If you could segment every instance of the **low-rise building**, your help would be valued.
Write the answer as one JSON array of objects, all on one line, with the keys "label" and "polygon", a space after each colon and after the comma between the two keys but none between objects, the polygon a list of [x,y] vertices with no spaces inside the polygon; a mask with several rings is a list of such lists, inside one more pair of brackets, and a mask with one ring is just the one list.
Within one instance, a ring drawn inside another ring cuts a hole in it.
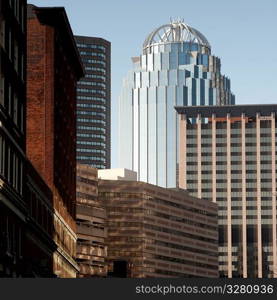
[{"label": "low-rise building", "polygon": [[107,225],[108,235],[107,239],[109,275],[119,277],[218,277],[218,238],[217,215],[217,205],[209,201],[205,201],[191,196],[184,190],[178,189],[168,189],[141,182],[125,180],[106,180],[102,177],[98,182],[98,200],[105,205],[107,212]]},{"label": "low-rise building", "polygon": [[107,254],[106,237],[107,233],[106,222],[106,211],[103,205],[98,198],[98,180],[97,169],[79,163],[77,166],[77,218],[77,234],[78,238],[77,243],[77,259],[80,269],[77,277],[91,277],[95,276],[100,277],[105,277],[107,274],[107,267],[106,262]]}]

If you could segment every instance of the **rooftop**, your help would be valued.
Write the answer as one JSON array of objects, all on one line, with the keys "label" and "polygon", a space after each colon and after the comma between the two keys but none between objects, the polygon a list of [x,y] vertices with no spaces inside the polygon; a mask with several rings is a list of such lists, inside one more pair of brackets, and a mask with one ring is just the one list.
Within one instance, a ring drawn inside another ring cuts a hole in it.
[{"label": "rooftop", "polygon": [[198,114],[201,114],[201,117],[211,117],[213,113],[218,117],[226,117],[227,114],[230,114],[230,116],[239,116],[243,113],[246,115],[244,116],[253,117],[258,113],[262,116],[268,116],[273,112],[277,113],[277,104],[248,104],[246,105],[235,105],[213,106],[176,106],[175,108],[178,114],[185,114],[189,118],[196,118]]},{"label": "rooftop", "polygon": [[143,45],[144,50],[156,44],[163,44],[177,42],[183,42],[196,43],[201,45],[210,49],[211,47],[208,41],[204,35],[197,30],[183,22],[183,20],[179,20],[173,21],[171,23],[163,25],[157,28],[150,33],[147,37]]}]

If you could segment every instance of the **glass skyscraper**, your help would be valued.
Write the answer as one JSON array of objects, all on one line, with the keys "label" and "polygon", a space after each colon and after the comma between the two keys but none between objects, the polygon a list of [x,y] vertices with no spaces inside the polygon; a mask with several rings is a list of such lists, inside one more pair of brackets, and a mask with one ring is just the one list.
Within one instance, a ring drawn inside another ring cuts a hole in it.
[{"label": "glass skyscraper", "polygon": [[195,29],[178,20],[162,26],[156,29],[148,35],[143,45],[143,53],[138,57],[132,57],[133,68],[124,80],[122,89],[119,99],[119,165],[137,172],[139,180],[165,187],[177,187],[178,169],[178,131],[177,116],[174,106],[216,105],[235,104],[235,98],[230,89],[230,80],[220,73],[220,58],[211,55],[211,47],[205,36]]},{"label": "glass skyscraper", "polygon": [[110,42],[102,38],[81,36],[75,36],[75,38],[85,71],[85,76],[78,82],[77,89],[77,162],[80,164],[86,164],[99,169],[103,169],[110,168],[110,134],[111,86],[111,46]]}]

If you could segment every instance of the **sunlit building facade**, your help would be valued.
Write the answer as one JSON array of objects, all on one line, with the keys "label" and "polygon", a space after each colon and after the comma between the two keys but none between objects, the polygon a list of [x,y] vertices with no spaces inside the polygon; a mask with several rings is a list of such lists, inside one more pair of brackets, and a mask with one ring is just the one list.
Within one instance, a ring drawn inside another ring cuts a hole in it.
[{"label": "sunlit building facade", "polygon": [[[277,105],[236,105],[234,106],[186,107],[178,107],[177,110],[180,115],[180,156],[179,183],[180,187],[188,190],[192,195],[218,204],[219,246],[219,271],[221,277],[267,278],[277,277],[276,211],[276,119]],[[192,119],[196,119],[196,123],[192,124]]]},{"label": "sunlit building facade", "polygon": [[200,32],[180,21],[175,21],[169,24],[161,26],[149,34],[143,45],[143,53],[138,57],[133,57],[133,68],[124,80],[119,100],[119,166],[138,172],[138,180],[165,187],[173,187],[177,186],[178,162],[178,125],[176,112],[174,108],[175,104],[184,106],[234,104],[235,99],[230,90],[230,80],[220,73],[221,62],[219,58],[211,55],[211,47],[208,41]]},{"label": "sunlit building facade", "polygon": [[[98,191],[99,201],[104,204],[107,214],[107,245],[108,251],[107,262],[110,274],[114,277],[152,278],[173,277],[207,277],[214,278],[218,277],[218,245],[217,204],[190,196],[186,191],[179,189],[168,189],[141,182],[129,180],[128,175],[124,178],[119,180],[105,180],[105,174],[98,182]],[[121,268],[117,267],[121,264]]]}]

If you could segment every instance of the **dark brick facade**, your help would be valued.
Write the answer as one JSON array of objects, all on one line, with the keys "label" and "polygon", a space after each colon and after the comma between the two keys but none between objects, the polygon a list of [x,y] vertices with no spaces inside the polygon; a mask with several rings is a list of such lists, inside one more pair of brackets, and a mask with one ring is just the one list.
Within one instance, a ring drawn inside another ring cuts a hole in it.
[{"label": "dark brick facade", "polygon": [[76,254],[76,225],[75,221],[76,207],[76,111],[76,82],[83,75],[83,71],[78,52],[64,8],[40,8],[29,5],[28,13],[27,58],[28,65],[27,88],[27,155],[37,170],[42,176],[53,193],[54,217],[54,239],[58,246],[70,257],[69,262],[58,253],[54,259],[54,269],[57,275],[63,277],[76,277],[77,267],[74,258]]}]

